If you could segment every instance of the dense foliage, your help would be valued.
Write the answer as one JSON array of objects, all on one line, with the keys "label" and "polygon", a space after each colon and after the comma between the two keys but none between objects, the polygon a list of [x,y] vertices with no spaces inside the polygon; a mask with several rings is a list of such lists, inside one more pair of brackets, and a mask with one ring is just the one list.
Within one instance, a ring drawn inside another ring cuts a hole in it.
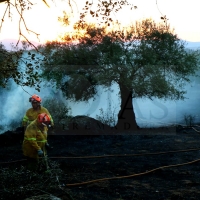
[{"label": "dense foliage", "polygon": [[71,112],[71,108],[67,106],[61,101],[55,98],[48,98],[50,99],[45,99],[43,105],[46,109],[47,107],[49,112],[50,112],[52,117],[54,121],[55,126],[58,127],[63,127],[63,126],[67,127],[71,118],[72,118]]},{"label": "dense foliage", "polygon": [[8,85],[9,80],[13,80],[15,83],[21,86],[28,86],[33,87],[39,90],[40,86],[39,70],[39,66],[42,59],[41,55],[38,56],[34,50],[28,51],[26,51],[22,49],[18,50],[19,49],[14,49],[13,51],[9,51],[5,49],[5,48],[1,43],[0,46],[0,87],[7,87]]},{"label": "dense foliage", "polygon": [[[99,85],[109,86],[113,83],[118,83],[122,99],[120,119],[124,118],[124,107],[132,108],[132,98],[159,98],[179,100],[184,98],[184,85],[190,81],[189,76],[194,75],[198,69],[199,59],[199,54],[195,51],[189,51],[185,49],[184,42],[180,40],[176,34],[164,23],[156,24],[151,18],[140,22],[136,22],[132,27],[114,30],[115,29],[99,28],[94,25],[82,24],[77,24],[73,27],[78,31],[72,37],[66,33],[62,43],[54,42],[46,44],[42,49],[47,57],[47,61],[43,67],[44,72],[43,76],[46,80],[50,81],[63,91],[67,98],[78,100],[87,100],[96,94],[96,86]],[[125,117],[126,119],[131,118],[130,122],[136,120],[130,115]]]}]

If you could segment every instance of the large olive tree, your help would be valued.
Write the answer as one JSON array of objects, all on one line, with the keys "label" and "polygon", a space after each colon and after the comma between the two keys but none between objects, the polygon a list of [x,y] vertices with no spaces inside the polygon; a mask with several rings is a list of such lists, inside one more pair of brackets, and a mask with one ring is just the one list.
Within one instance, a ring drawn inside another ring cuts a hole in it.
[{"label": "large olive tree", "polygon": [[190,81],[189,76],[194,75],[198,68],[198,53],[194,51],[190,51],[186,50],[184,44],[172,30],[165,24],[157,24],[152,20],[148,19],[140,22],[136,22],[132,27],[115,31],[104,28],[98,28],[94,26],[80,23],[74,27],[77,31],[77,35],[70,36],[67,33],[62,44],[55,42],[46,44],[43,48],[44,52],[50,57],[43,67],[44,71],[44,77],[49,81],[56,82],[57,87],[61,89],[68,98],[72,98],[76,100],[87,100],[97,93],[96,85],[103,85],[106,87],[114,83],[119,84],[121,101],[120,110],[118,117],[117,129],[137,129],[137,127],[132,100],[134,98],[159,98],[179,100],[184,98],[184,85]]}]

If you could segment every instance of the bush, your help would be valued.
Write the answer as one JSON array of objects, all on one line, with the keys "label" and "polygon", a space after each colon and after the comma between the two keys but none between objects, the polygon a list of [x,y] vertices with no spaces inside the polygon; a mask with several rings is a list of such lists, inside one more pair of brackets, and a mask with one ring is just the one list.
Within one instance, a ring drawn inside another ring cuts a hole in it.
[{"label": "bush", "polygon": [[51,115],[54,121],[55,127],[62,127],[64,124],[66,128],[67,127],[71,118],[72,118],[71,112],[71,108],[67,107],[63,102],[56,99],[50,98],[51,99],[46,99],[43,104],[44,107],[47,108]]},{"label": "bush", "polygon": [[185,122],[187,126],[191,126],[194,125],[195,119],[196,117],[193,115],[189,115],[191,114],[187,115],[185,113],[184,118]]},{"label": "bush", "polygon": [[100,115],[96,115],[96,119],[102,123],[113,127],[115,126],[117,122],[116,113],[116,106],[115,109],[114,107],[112,111],[111,106],[111,104],[109,104],[109,106],[107,110],[105,112],[102,108],[98,110],[100,110]]}]

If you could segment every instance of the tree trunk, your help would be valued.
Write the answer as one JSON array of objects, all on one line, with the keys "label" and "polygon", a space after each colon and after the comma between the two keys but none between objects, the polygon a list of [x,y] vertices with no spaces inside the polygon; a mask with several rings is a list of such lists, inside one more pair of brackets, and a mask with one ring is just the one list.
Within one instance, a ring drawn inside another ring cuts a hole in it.
[{"label": "tree trunk", "polygon": [[121,99],[121,109],[118,115],[118,122],[116,126],[117,130],[124,131],[132,130],[136,130],[139,128],[136,122],[135,115],[133,107],[132,98],[132,91],[128,90],[124,85],[120,84],[119,87],[120,87]]}]

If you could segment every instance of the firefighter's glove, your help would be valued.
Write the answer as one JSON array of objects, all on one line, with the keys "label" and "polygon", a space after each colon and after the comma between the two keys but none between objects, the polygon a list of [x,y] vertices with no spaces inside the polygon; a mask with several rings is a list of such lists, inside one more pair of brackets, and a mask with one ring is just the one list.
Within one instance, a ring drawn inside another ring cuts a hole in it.
[{"label": "firefighter's glove", "polygon": [[38,150],[38,156],[43,156],[44,154],[42,150],[40,150],[42,149]]}]

